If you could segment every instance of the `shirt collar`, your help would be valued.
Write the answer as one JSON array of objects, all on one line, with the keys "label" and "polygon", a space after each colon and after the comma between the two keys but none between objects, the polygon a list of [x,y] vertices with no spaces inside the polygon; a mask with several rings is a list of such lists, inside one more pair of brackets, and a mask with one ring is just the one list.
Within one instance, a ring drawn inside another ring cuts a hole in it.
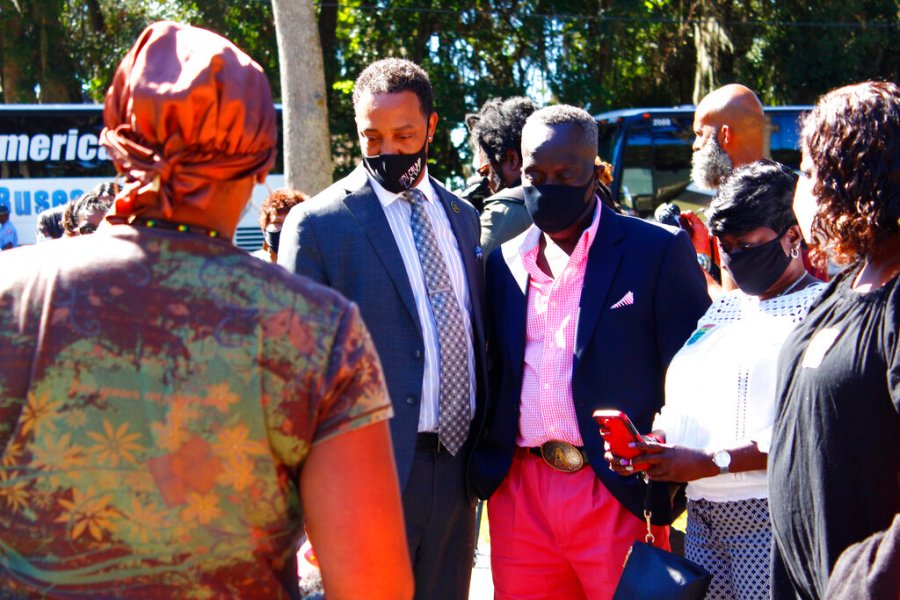
[{"label": "shirt collar", "polygon": [[[591,224],[582,234],[576,246],[576,253],[582,247],[585,255],[589,250],[593,243],[598,229],[602,210],[602,203],[599,197],[595,195],[597,202],[594,215]],[[532,224],[526,232],[519,247],[518,252],[522,258],[528,253],[536,248],[543,232],[536,226]]]},{"label": "shirt collar", "polygon": [[[386,208],[395,202],[400,196],[387,190],[365,170],[366,176],[382,206]],[[422,192],[428,201],[435,201],[435,191],[431,184],[426,166],[424,170],[424,174],[415,188]]]}]

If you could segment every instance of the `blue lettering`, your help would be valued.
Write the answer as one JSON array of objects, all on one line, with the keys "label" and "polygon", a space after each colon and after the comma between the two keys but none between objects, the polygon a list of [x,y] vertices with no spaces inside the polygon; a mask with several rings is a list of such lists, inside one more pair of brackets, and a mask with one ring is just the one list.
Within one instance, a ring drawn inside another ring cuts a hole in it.
[{"label": "blue lettering", "polygon": [[81,197],[84,193],[82,190],[78,189],[73,189],[70,193],[70,200],[75,200]]},{"label": "blue lettering", "polygon": [[53,206],[58,206],[66,204],[68,202],[68,198],[65,191],[61,190],[55,190],[52,195],[52,200]]},{"label": "blue lettering", "polygon": [[31,208],[31,193],[27,190],[14,192],[15,204],[15,212],[19,215],[30,215],[32,211]]},{"label": "blue lettering", "polygon": [[10,196],[10,192],[9,188],[5,187],[0,187],[0,204],[4,204],[5,206],[10,207],[10,201],[9,203]]},{"label": "blue lettering", "polygon": [[34,197],[35,205],[35,212],[40,212],[49,208],[50,206],[49,202],[50,196],[48,192],[44,190],[35,191]]}]

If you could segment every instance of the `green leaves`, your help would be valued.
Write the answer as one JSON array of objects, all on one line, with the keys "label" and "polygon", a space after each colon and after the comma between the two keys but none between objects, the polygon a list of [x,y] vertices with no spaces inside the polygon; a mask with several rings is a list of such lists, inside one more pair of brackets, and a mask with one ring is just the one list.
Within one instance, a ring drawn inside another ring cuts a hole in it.
[{"label": "green leaves", "polygon": [[[454,145],[449,132],[463,127],[464,116],[491,98],[526,94],[540,103],[556,101],[582,106],[593,112],[633,106],[665,106],[691,103],[698,61],[694,25],[700,19],[714,18],[732,47],[717,47],[713,78],[720,83],[740,81],[756,89],[766,104],[808,103],[832,87],[874,77],[900,79],[900,60],[894,50],[900,43],[895,0],[826,0],[813,4],[799,0],[710,0],[705,2],[677,0],[390,0],[318,0],[319,30],[326,73],[329,111],[337,177],[352,169],[359,157],[351,99],[354,79],[371,61],[390,56],[406,57],[421,63],[432,78],[440,121],[431,152],[430,171],[440,179],[470,175],[470,148],[466,138]],[[227,0],[20,0],[21,15],[11,7],[0,12],[3,39],[8,40],[3,60],[4,101],[35,101],[36,66],[43,60],[39,37],[24,23],[39,11],[61,23],[66,53],[72,66],[44,72],[41,86],[45,93],[62,94],[76,80],[87,98],[101,102],[117,64],[144,26],[158,19],[174,19],[206,27],[229,37],[260,63],[269,75],[275,97],[280,100],[279,63],[271,4],[263,0],[235,4]],[[81,101],[76,91],[59,101]]]}]

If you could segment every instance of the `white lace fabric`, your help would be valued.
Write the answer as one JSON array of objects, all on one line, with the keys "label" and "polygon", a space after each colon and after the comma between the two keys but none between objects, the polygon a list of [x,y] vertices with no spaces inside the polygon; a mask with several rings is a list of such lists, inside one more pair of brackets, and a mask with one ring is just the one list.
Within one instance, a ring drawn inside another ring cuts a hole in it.
[{"label": "white lace fabric", "polygon": [[[781,345],[790,332],[805,316],[824,288],[824,284],[816,284],[790,294],[761,301],[738,290],[720,297],[699,320],[697,328],[670,364],[666,381],[666,404],[654,423],[654,428],[666,431],[667,443],[714,452],[755,441],[762,451],[768,452],[775,407],[776,364]],[[728,501],[768,497],[765,470],[710,477],[688,483],[687,498],[694,500]]]}]

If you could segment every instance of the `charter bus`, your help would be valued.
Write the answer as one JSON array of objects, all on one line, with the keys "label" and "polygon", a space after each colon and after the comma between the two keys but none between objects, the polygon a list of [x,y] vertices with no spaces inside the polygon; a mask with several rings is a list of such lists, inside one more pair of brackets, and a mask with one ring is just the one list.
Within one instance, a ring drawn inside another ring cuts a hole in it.
[{"label": "charter bus", "polygon": [[[0,105],[0,202],[10,207],[10,220],[16,228],[20,245],[35,243],[37,216],[42,210],[67,203],[100,183],[115,179],[115,169],[104,147],[99,144],[99,136],[103,127],[102,104],[47,104],[43,105]],[[271,190],[284,185],[283,162],[279,151],[276,163],[265,184],[257,184],[239,223],[234,239],[235,244],[249,251],[260,249],[263,237],[258,224],[259,205]],[[281,105],[276,105],[281,139]]]},{"label": "charter bus", "polygon": [[[599,130],[599,157],[613,165],[614,177],[611,191],[614,199],[628,212],[644,218],[652,217],[655,210],[662,203],[673,202],[683,210],[689,209],[702,212],[709,202],[713,193],[696,188],[690,180],[693,134],[694,105],[671,108],[638,108],[613,111],[595,115]],[[811,106],[764,107],[768,130],[768,152],[771,158],[797,170],[800,162],[799,138],[800,118]]]}]

